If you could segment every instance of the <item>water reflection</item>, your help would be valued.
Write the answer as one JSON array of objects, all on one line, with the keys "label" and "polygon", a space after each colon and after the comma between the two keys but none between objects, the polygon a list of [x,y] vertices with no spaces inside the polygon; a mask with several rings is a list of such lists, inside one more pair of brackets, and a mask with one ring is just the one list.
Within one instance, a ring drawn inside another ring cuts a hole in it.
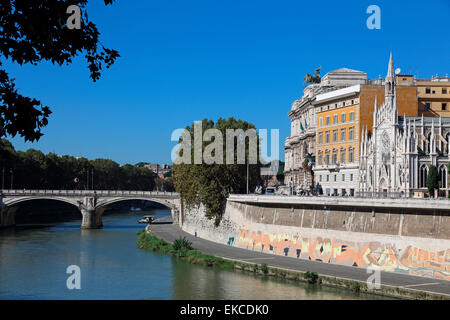
[{"label": "water reflection", "polygon": [[[80,230],[80,219],[53,224],[29,225],[0,231],[0,299],[362,299],[379,297],[358,295],[346,291],[331,289],[323,289],[288,281],[278,281],[246,273],[213,269],[194,265],[174,259],[168,256],[156,254],[136,248],[136,232],[144,227],[135,223],[143,214],[154,214],[159,217],[171,214],[167,209],[154,209],[150,212],[130,213],[119,213],[103,216],[104,229],[94,230]],[[68,290],[66,286],[67,277],[66,270],[69,265],[78,265],[81,269],[81,290]]]}]

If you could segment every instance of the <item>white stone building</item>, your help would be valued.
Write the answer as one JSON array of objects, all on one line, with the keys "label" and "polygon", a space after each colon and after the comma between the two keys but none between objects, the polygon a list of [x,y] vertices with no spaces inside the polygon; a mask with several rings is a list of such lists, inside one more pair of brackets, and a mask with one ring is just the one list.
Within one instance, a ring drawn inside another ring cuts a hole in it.
[{"label": "white stone building", "polygon": [[432,164],[438,168],[440,189],[441,194],[448,194],[448,179],[447,166],[450,161],[449,147],[450,143],[450,118],[420,117],[399,116],[397,107],[396,94],[396,87],[393,62],[391,53],[385,84],[385,102],[379,107],[375,101],[375,110],[373,116],[372,136],[369,136],[368,128],[364,128],[361,137],[359,176],[359,187],[360,195],[375,196],[393,194],[409,196],[422,196],[427,193],[426,180],[429,168]]}]

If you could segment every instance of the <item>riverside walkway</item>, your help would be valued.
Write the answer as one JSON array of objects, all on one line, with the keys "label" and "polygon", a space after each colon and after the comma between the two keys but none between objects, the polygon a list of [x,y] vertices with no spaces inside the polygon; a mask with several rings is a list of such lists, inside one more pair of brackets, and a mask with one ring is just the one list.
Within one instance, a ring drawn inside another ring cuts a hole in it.
[{"label": "riverside walkway", "polygon": [[[271,267],[300,272],[317,272],[319,275],[363,282],[366,282],[369,276],[366,269],[357,267],[353,267],[294,258],[258,252],[220,244],[196,237],[181,230],[179,226],[171,223],[172,221],[170,217],[166,217],[156,221],[151,226],[151,233],[157,237],[171,243],[180,237],[185,237],[192,242],[194,248],[208,254],[224,258],[248,263],[265,264]],[[382,271],[381,274],[381,285],[386,286],[396,287],[442,295],[446,296],[450,299],[450,281],[443,280]]]}]

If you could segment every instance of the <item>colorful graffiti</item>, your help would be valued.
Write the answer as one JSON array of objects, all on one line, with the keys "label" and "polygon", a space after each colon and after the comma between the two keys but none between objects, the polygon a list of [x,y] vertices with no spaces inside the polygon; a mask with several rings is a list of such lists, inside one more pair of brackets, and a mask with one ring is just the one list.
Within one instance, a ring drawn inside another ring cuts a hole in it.
[{"label": "colorful graffiti", "polygon": [[361,267],[375,267],[385,271],[398,272],[439,278],[450,280],[450,249],[434,252],[410,246],[400,250],[391,244],[376,242],[351,242],[334,239],[317,237],[317,238],[304,237],[300,235],[272,234],[241,229],[237,245],[243,248],[297,258]]}]

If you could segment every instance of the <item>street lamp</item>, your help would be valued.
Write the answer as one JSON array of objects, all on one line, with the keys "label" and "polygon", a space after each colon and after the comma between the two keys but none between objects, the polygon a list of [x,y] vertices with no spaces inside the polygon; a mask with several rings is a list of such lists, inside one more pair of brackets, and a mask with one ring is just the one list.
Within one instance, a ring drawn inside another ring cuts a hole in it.
[{"label": "street lamp", "polygon": [[249,194],[249,164],[247,160],[247,172],[246,187],[246,192],[247,190],[246,194]]},{"label": "street lamp", "polygon": [[12,191],[13,187],[13,170],[14,169],[10,168],[11,180],[11,188],[10,188]]}]

